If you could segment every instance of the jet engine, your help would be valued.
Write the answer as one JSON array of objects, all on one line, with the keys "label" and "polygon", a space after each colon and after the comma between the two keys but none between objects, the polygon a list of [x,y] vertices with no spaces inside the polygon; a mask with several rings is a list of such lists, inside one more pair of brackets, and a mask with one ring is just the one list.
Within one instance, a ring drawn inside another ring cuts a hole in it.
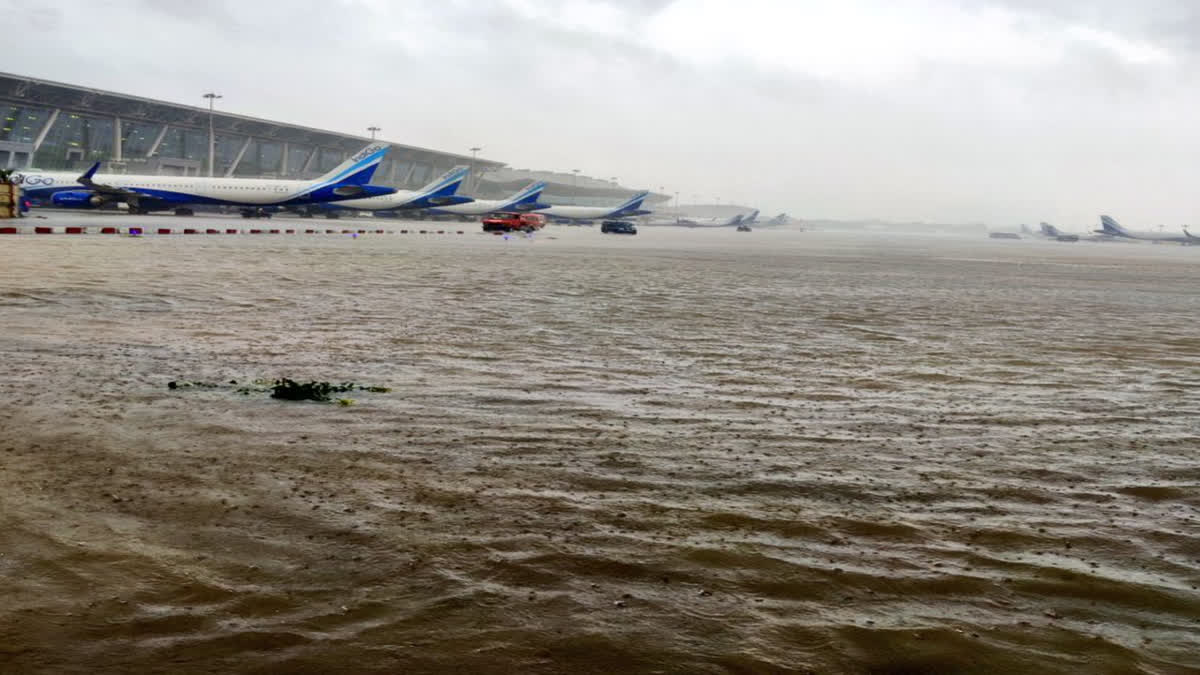
[{"label": "jet engine", "polygon": [[95,208],[104,203],[104,199],[100,196],[90,191],[77,190],[58,192],[52,195],[51,202],[54,206],[62,208]]}]

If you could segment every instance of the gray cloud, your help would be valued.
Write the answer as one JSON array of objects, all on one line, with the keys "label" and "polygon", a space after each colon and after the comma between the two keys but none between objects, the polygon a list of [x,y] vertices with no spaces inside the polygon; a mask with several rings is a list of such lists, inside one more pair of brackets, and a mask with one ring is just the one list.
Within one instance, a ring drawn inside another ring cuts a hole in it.
[{"label": "gray cloud", "polygon": [[1200,138],[1188,116],[1200,97],[1193,92],[1198,10],[1181,1],[1035,3],[1030,0],[971,0],[932,2],[868,0],[783,6],[751,0],[738,3],[743,22],[724,3],[702,0],[383,1],[213,3],[114,1],[61,13],[20,14],[29,30],[15,32],[10,71],[199,105],[201,92],[217,89],[227,110],[353,132],[375,123],[396,141],[457,151],[483,144],[485,155],[521,167],[584,171],[597,176],[619,176],[624,183],[819,217],[882,217],[903,219],[1084,224],[1102,210],[1118,211],[1133,223],[1193,221],[1194,154]]}]

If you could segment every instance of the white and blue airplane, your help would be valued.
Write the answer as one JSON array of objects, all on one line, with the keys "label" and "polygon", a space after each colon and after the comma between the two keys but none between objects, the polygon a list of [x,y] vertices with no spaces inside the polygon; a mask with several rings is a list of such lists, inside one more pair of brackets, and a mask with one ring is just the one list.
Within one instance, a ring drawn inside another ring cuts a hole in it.
[{"label": "white and blue airplane", "polygon": [[1110,216],[1102,215],[1101,219],[1102,229],[1095,232],[1109,236],[1160,242],[1172,242],[1187,245],[1200,245],[1200,237],[1191,234],[1185,228],[1182,235],[1169,234],[1164,232],[1130,231],[1122,226]]},{"label": "white and blue airplane", "polygon": [[367,211],[393,211],[423,209],[469,203],[475,200],[455,194],[469,172],[469,167],[461,165],[453,168],[418,190],[398,190],[379,196],[341,200],[336,203],[322,205],[317,208],[358,210]]},{"label": "white and blue airplane", "polygon": [[636,194],[618,206],[614,207],[563,206],[551,205],[537,211],[541,214],[553,219],[587,221],[587,220],[625,218],[648,214],[652,212],[641,208],[643,202],[650,193],[644,191]]},{"label": "white and blue airplane", "polygon": [[266,207],[300,205],[328,202],[395,193],[395,188],[367,184],[390,147],[388,144],[374,143],[356,153],[331,171],[313,181],[142,175],[98,175],[99,161],[79,177],[67,172],[21,171],[13,177],[29,198],[59,208],[99,208],[110,204],[125,203],[134,214],[198,204],[231,205],[256,210]]},{"label": "white and blue airplane", "polygon": [[1041,222],[1039,235],[1044,238],[1056,240],[1062,242],[1075,242],[1079,241],[1100,242],[1111,242],[1131,244],[1136,243],[1134,240],[1121,237],[1117,237],[1110,234],[1087,234],[1081,235],[1064,231],[1051,224],[1045,222]]},{"label": "white and blue airplane", "polygon": [[1076,242],[1080,240],[1079,234],[1068,233],[1060,230],[1055,226],[1045,222],[1039,224],[1041,236],[1049,239],[1053,239],[1062,242]]},{"label": "white and blue airplane", "polygon": [[674,225],[692,228],[711,228],[736,227],[745,224],[745,214],[738,214],[729,218],[713,218],[702,220],[698,220],[679,217],[672,219],[648,220],[644,224],[648,225]]},{"label": "white and blue airplane", "polygon": [[538,203],[538,199],[545,188],[547,183],[539,181],[531,184],[506,199],[494,200],[478,200],[468,203],[433,208],[428,211],[432,214],[448,214],[464,216],[481,216],[499,212],[527,212],[548,208],[549,205]]}]

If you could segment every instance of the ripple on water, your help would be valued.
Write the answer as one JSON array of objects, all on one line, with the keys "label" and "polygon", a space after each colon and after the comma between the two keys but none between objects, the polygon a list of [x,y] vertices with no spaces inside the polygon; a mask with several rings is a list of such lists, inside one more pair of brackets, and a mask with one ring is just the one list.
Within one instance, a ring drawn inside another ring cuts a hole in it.
[{"label": "ripple on water", "polygon": [[[635,241],[603,238],[585,228],[563,228],[533,242],[482,237],[258,240],[80,240],[67,249],[48,238],[19,238],[0,250],[0,387],[10,396],[0,426],[0,662],[16,672],[337,672],[507,672],[1186,673],[1200,668],[1197,411],[1200,407],[1200,345],[1193,322],[1200,266],[1168,247],[1002,247],[951,238],[888,241],[825,233],[756,232],[754,236],[650,228]],[[168,392],[169,380],[242,381],[280,376],[383,384],[391,394],[359,394],[351,407],[283,403],[217,390]]]}]

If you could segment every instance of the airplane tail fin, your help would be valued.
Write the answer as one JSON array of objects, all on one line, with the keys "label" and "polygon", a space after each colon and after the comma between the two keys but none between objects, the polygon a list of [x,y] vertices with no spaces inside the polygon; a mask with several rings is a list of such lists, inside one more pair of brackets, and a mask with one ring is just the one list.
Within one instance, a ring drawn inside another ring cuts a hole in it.
[{"label": "airplane tail fin", "polygon": [[1041,232],[1044,236],[1051,237],[1057,237],[1063,235],[1056,227],[1045,222],[1040,222],[1040,228]]},{"label": "airplane tail fin", "polygon": [[738,225],[743,224],[744,214],[738,214],[729,221],[728,225]]},{"label": "airplane tail fin", "polygon": [[537,201],[547,185],[544,181],[539,181],[528,186],[515,194],[509,199],[505,208],[514,208],[520,210],[525,210],[537,208]]},{"label": "airplane tail fin", "polygon": [[1120,236],[1130,236],[1127,230],[1111,217],[1107,215],[1101,215],[1102,233]]},{"label": "airplane tail fin", "polygon": [[756,222],[760,212],[758,209],[752,211],[749,215],[745,216],[742,221],[743,224],[752,224]]},{"label": "airplane tail fin", "polygon": [[101,162],[97,161],[77,179],[77,182],[83,185],[89,185],[93,182],[93,178],[101,164]]},{"label": "airplane tail fin", "polygon": [[644,201],[649,194],[649,191],[643,191],[630,198],[627,202],[616,209],[615,211],[619,213],[629,211],[639,211],[643,201]]},{"label": "airplane tail fin", "polygon": [[426,197],[449,197],[455,194],[469,172],[469,167],[465,165],[460,165],[454,167],[420,189],[419,193]]},{"label": "airplane tail fin", "polygon": [[382,143],[372,143],[348,158],[332,170],[315,181],[320,185],[342,184],[357,185],[365,185],[369,183],[379,165],[390,148],[390,144]]}]

